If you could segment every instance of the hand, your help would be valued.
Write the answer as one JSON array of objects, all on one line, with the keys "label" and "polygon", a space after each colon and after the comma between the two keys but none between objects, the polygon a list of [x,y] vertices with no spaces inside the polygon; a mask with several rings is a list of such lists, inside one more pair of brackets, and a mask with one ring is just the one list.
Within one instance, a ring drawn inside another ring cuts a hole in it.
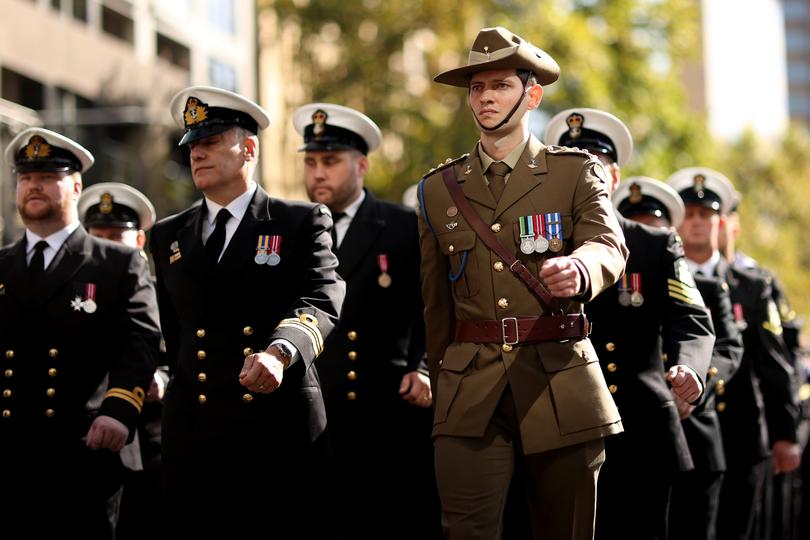
[{"label": "hand", "polygon": [[145,402],[150,403],[163,401],[162,400],[165,394],[166,383],[162,377],[156,372],[155,372],[146,395]]},{"label": "hand", "polygon": [[680,419],[683,420],[690,416],[696,407],[692,405],[678,396],[671,388],[672,397],[678,411]]},{"label": "hand", "polygon": [[280,357],[272,346],[265,351],[249,355],[245,359],[243,367],[239,375],[239,380],[240,384],[253,392],[264,393],[271,393],[279,387],[283,379],[284,365]]},{"label": "hand", "polygon": [[671,367],[667,373],[666,378],[671,384],[673,393],[688,403],[693,403],[701,396],[701,384],[697,375],[692,369],[684,365],[676,365]]},{"label": "hand", "polygon": [[549,291],[554,297],[563,298],[576,296],[580,292],[581,282],[581,275],[578,267],[572,258],[564,256],[548,259],[544,262],[541,268],[539,275],[544,282]]},{"label": "hand", "polygon": [[403,376],[399,390],[399,393],[405,401],[419,407],[427,408],[431,406],[432,402],[432,395],[429,378],[425,375],[416,371],[407,373]]},{"label": "hand", "polygon": [[786,473],[791,472],[797,469],[801,463],[801,452],[799,444],[788,440],[780,440],[773,443],[772,451],[772,466],[774,474]]},{"label": "hand", "polygon": [[85,438],[86,446],[94,450],[103,449],[107,449],[116,452],[120,451],[124,446],[128,438],[129,432],[128,428],[120,421],[109,416],[101,415],[96,417],[91,425]]}]

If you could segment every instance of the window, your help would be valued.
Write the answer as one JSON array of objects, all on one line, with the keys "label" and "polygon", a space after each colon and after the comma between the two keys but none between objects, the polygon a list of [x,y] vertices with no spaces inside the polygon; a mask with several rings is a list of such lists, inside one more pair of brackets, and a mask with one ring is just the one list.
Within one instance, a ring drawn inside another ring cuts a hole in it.
[{"label": "window", "polygon": [[208,20],[210,24],[227,33],[232,34],[236,34],[235,17],[235,8],[233,0],[208,0]]},{"label": "window", "polygon": [[86,22],[88,19],[87,0],[73,0],[73,16],[77,19]]},{"label": "window", "polygon": [[190,50],[181,44],[159,33],[157,35],[157,56],[168,62],[185,70],[190,70]]},{"label": "window", "polygon": [[102,30],[107,33],[131,44],[134,44],[134,23],[132,19],[105,6],[102,6]]},{"label": "window", "polygon": [[237,75],[236,70],[231,66],[223,62],[213,59],[209,59],[209,78],[212,85],[223,89],[238,92]]},{"label": "window", "polygon": [[2,79],[2,92],[0,95],[5,99],[34,110],[40,110],[44,108],[45,98],[45,88],[43,84],[8,69],[4,68],[0,72],[0,79]]}]

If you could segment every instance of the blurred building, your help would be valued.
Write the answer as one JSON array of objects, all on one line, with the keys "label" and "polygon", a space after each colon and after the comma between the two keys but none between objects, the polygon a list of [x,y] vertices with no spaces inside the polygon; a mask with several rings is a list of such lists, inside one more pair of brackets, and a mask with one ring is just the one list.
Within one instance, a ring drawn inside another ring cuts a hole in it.
[{"label": "blurred building", "polygon": [[[788,123],[788,81],[785,39],[785,25],[782,0],[746,0],[742,2],[731,2],[727,0],[700,0],[700,51],[696,59],[687,68],[685,76],[690,108],[695,112],[705,113],[711,134],[726,139],[733,138],[750,128],[766,140],[777,137],[785,131]],[[805,25],[802,39],[808,46],[805,58],[810,60],[810,38]],[[797,3],[806,4],[808,0],[787,0],[784,4]],[[810,85],[805,91],[810,98]]]},{"label": "blurred building", "polygon": [[791,120],[800,122],[810,128],[810,0],[784,0],[784,9],[787,57],[787,64],[789,99],[789,111]]},{"label": "blurred building", "polygon": [[[31,125],[40,125],[76,139],[95,154],[97,162],[85,177],[87,185],[101,181],[124,181],[146,192],[154,202],[161,217],[186,206],[195,196],[185,153],[175,146],[180,134],[167,109],[170,98],[180,89],[190,84],[205,84],[236,91],[253,99],[258,99],[255,2],[240,0],[0,0],[0,145],[3,149],[17,132]],[[0,209],[3,244],[19,236],[20,227],[14,203],[14,184],[10,180],[9,163],[0,168]]]}]

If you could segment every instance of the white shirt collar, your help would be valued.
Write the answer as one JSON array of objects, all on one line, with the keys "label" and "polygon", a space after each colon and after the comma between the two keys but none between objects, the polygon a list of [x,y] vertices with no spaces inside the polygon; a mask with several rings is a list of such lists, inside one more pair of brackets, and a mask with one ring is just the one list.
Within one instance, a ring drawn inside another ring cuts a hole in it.
[{"label": "white shirt collar", "polygon": [[720,260],[720,255],[719,251],[714,251],[711,257],[706,261],[702,263],[698,263],[688,258],[685,258],[689,269],[692,274],[700,272],[707,276],[714,276]]},{"label": "white shirt collar", "polygon": [[[251,180],[248,185],[247,191],[230,202],[226,207],[237,223],[241,221],[244,216],[257,188],[257,184]],[[205,201],[208,211],[207,220],[209,225],[213,228],[217,214],[224,207],[206,197]]]},{"label": "white shirt collar", "polygon": [[48,243],[49,248],[54,251],[58,251],[66,240],[80,225],[79,221],[74,222],[44,238],[39,236],[28,229],[26,229],[26,253],[29,254],[33,251],[37,242],[44,240]]},{"label": "white shirt collar", "polygon": [[357,199],[345,208],[344,213],[349,219],[350,222],[356,214],[360,206],[364,200],[366,196],[365,190],[361,190],[359,195]]}]

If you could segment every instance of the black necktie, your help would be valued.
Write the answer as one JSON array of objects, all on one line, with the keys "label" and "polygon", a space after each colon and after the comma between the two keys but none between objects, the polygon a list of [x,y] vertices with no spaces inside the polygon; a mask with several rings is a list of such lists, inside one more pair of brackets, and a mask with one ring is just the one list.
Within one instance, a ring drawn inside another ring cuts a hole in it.
[{"label": "black necktie", "polygon": [[232,216],[230,212],[226,208],[222,208],[218,213],[215,220],[215,228],[213,232],[209,237],[205,245],[205,249],[211,264],[216,265],[218,261],[224,245],[225,241],[226,224]]},{"label": "black necktie", "polygon": [[505,177],[511,170],[508,164],[501,161],[491,163],[488,169],[490,183],[489,187],[497,203],[499,200],[505,188]]},{"label": "black necktie", "polygon": [[34,248],[35,250],[33,255],[29,264],[29,274],[31,278],[31,281],[35,283],[43,273],[45,268],[44,261],[44,251],[48,246],[48,242],[41,240],[35,244]]},{"label": "black necktie", "polygon": [[339,221],[347,215],[343,212],[332,212],[333,222],[333,226],[331,230],[332,244],[332,251],[336,252],[338,248],[337,236],[337,232],[336,228]]}]

